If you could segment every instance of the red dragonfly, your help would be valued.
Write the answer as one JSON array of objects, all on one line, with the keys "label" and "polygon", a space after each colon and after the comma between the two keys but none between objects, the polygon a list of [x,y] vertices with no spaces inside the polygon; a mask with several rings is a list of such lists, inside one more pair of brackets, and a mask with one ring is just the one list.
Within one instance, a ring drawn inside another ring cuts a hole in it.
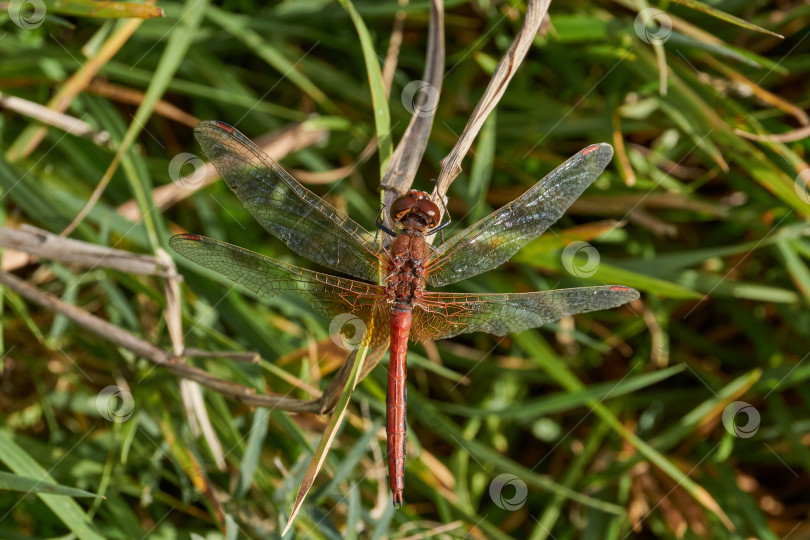
[{"label": "red dragonfly", "polygon": [[404,482],[406,415],[406,353],[408,340],[425,341],[452,337],[462,333],[481,331],[501,336],[537,327],[569,315],[620,306],[640,296],[635,289],[612,285],[522,293],[490,294],[427,292],[426,286],[441,287],[490,270],[509,260],[519,249],[548,229],[601,173],[612,158],[612,147],[605,143],[589,146],[562,164],[523,195],[434,248],[424,239],[449,223],[439,223],[441,212],[426,192],[412,190],[394,201],[389,212],[397,230],[389,230],[378,217],[377,228],[395,237],[389,247],[383,247],[371,233],[300,184],[240,132],[223,122],[205,121],[195,127],[196,138],[229,187],[262,226],[297,253],[321,265],[362,280],[346,279],[302,268],[223,242],[194,234],[180,234],[170,239],[170,246],[185,257],[246,287],[263,298],[286,292],[296,292],[321,313],[329,318],[348,313],[361,319],[367,327],[363,343],[376,347],[390,346],[387,400],[387,434],[389,481],[395,507],[401,507]]}]

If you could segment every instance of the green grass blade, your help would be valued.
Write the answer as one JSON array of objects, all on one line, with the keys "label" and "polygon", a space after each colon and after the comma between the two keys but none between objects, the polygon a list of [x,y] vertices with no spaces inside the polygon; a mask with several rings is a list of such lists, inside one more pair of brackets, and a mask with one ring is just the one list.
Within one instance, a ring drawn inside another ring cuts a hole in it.
[{"label": "green grass blade", "polygon": [[[103,540],[102,536],[93,528],[86,514],[71,496],[67,496],[38,492],[37,495],[70,530],[81,540]],[[53,479],[41,465],[27,453],[25,449],[17,444],[8,430],[0,428],[0,446],[3,450],[0,454],[0,459],[12,472],[24,477],[37,478],[55,485]]]},{"label": "green grass blade", "polygon": [[565,498],[605,512],[621,515],[625,513],[624,509],[616,505],[587,496],[562,486],[543,475],[537,473],[501,455],[488,446],[473,440],[466,440],[463,433],[456,425],[443,415],[438,412],[420,396],[411,395],[409,399],[409,405],[417,416],[430,416],[434,425],[436,435],[453,445],[460,445],[480,462],[489,464],[504,472],[513,474],[531,486],[564,496]]},{"label": "green grass blade", "polygon": [[100,2],[96,0],[51,0],[47,6],[49,13],[82,17],[103,18],[146,18],[163,17],[163,10],[157,6],[146,4],[126,2]]},{"label": "green grass blade", "polygon": [[[692,289],[683,285],[625,269],[610,264],[602,258],[592,275],[586,276],[595,283],[609,283],[629,286],[644,292],[661,295],[672,298],[687,299],[693,299],[700,298],[700,294]],[[563,262],[563,254],[535,253],[529,246],[517,254],[512,260],[516,262],[522,262],[540,268],[555,270],[562,273],[567,271]]]},{"label": "green grass blade", "polygon": [[[591,400],[589,405],[596,415],[608,424],[618,434],[635,447],[638,452],[646,458],[686,491],[704,507],[717,515],[729,529],[734,528],[726,514],[706,490],[681,471],[678,466],[624,425],[603,403]],[[569,391],[581,390],[584,386],[562,361],[556,357],[546,344],[540,342],[534,332],[524,332],[516,337],[522,345],[529,352],[538,364],[542,366],[552,378]]]},{"label": "green grass blade", "polygon": [[770,35],[775,37],[784,38],[779,34],[773,32],[732,15],[698,0],[682,0],[679,4],[707,14],[718,19],[741,27],[750,30]]},{"label": "green grass blade", "polygon": [[317,475],[324,463],[329,450],[340,427],[352,394],[357,383],[368,351],[368,347],[362,347],[356,355],[352,371],[328,424],[318,444],[308,467],[303,481],[300,487],[288,521],[281,536],[286,535],[291,528],[302,506],[304,500],[312,486]]},{"label": "green grass blade", "polygon": [[339,111],[322,90],[317,87],[300,69],[299,64],[304,61],[311,50],[304,53],[300,58],[293,62],[286,58],[284,54],[276,48],[272,46],[259,34],[247,26],[245,18],[232,15],[217,7],[211,6],[208,10],[208,17],[231,35],[240,40],[281,75],[282,79],[287,79],[308,95],[326,110],[329,114],[338,114]]},{"label": "green grass blade", "polygon": [[379,154],[380,178],[384,175],[389,160],[393,151],[390,116],[388,102],[382,77],[379,60],[369,33],[365,24],[350,0],[340,0],[341,4],[347,10],[358,33],[367,71],[371,94]]},{"label": "green grass blade", "polygon": [[0,471],[0,490],[7,490],[31,493],[43,493],[57,495],[62,495],[76,497],[103,498],[103,496],[83,490],[75,488],[42,481],[6,472]]},{"label": "green grass blade", "polygon": [[253,416],[253,420],[249,434],[246,448],[240,466],[239,482],[235,491],[235,497],[240,498],[245,497],[252,483],[254,474],[258,466],[263,446],[264,439],[268,431],[269,415],[269,411],[265,409],[257,409]]}]

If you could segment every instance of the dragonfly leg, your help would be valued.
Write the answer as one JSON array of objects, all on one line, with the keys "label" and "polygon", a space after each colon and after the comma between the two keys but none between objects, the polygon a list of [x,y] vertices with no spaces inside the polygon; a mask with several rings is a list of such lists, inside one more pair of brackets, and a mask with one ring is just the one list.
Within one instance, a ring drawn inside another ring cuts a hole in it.
[{"label": "dragonfly leg", "polygon": [[[383,218],[384,205],[381,206],[376,219],[375,224],[379,232],[381,230],[388,234],[392,237],[396,237],[398,235],[385,225]],[[376,242],[376,235],[375,240]]]},{"label": "dragonfly leg", "polygon": [[441,204],[443,211],[443,216],[447,216],[447,221],[441,223],[437,226],[430,230],[425,233],[427,237],[427,235],[432,235],[440,232],[440,243],[443,243],[443,235],[440,231],[450,224],[452,220],[448,210],[447,209],[444,201],[444,197],[439,196],[439,200]]}]

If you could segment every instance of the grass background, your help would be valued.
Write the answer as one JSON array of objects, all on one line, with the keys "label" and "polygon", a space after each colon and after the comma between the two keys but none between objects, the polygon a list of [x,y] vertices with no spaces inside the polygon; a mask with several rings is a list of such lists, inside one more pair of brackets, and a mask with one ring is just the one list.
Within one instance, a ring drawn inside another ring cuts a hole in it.
[{"label": "grass background", "polygon": [[[606,140],[618,150],[612,165],[553,229],[499,269],[458,284],[453,290],[508,292],[618,282],[641,290],[642,300],[624,309],[588,314],[503,339],[476,333],[409,350],[409,451],[404,509],[391,509],[384,463],[384,365],[359,384],[338,437],[289,537],[302,538],[626,538],[631,537],[800,538],[810,536],[808,517],[810,335],[810,244],[807,240],[806,140],[754,142],[734,132],[784,133],[807,125],[810,6],[797,2],[712,2],[715,13],[693,2],[660,5],[674,25],[663,44],[653,46],[640,39],[633,22],[646,2],[554,2],[551,28],[539,36],[449,191],[450,210],[460,227],[509,201],[585,145]],[[356,32],[340,4],[294,1],[259,8],[248,2],[161,3],[166,17],[144,20],[112,58],[102,60],[97,80],[142,92],[132,104],[80,88],[65,111],[112,135],[109,147],[50,128],[41,144],[30,145],[37,122],[10,111],[0,116],[2,219],[8,228],[28,223],[60,233],[93,193],[118,148],[123,148],[121,166],[72,238],[153,255],[174,231],[191,230],[306,266],[262,230],[220,181],[166,210],[134,222],[115,213],[118,206],[133,199],[142,211],[152,208],[151,190],[170,181],[169,164],[181,152],[199,153],[189,126],[151,108],[158,98],[197,118],[232,123],[252,139],[301,121],[328,131],[328,137],[282,160],[286,168],[319,172],[354,164],[375,133],[367,69]],[[4,289],[0,387],[0,536],[105,538],[278,537],[327,418],[246,408],[205,389],[204,407],[227,457],[221,471],[207,442],[193,433],[174,376]],[[209,373],[265,391],[311,399],[305,385],[323,388],[344,357],[327,336],[327,323],[301,302],[257,300],[218,281],[178,257],[187,345],[210,351],[253,351],[262,355],[259,366],[218,358],[189,360]],[[446,5],[446,76],[434,128],[415,186],[427,189],[522,21],[523,4],[453,1]],[[49,4],[44,23],[25,30],[0,13],[0,92],[43,104],[71,88],[67,80],[129,22],[77,15],[84,3]],[[80,268],[43,258],[14,272],[59,297],[164,348],[172,348],[163,313],[166,303],[163,279],[118,271]],[[426,2],[410,2],[389,108],[395,142],[411,116],[400,98],[404,86],[422,76],[428,15]],[[375,156],[338,181],[309,187],[371,230],[378,205],[379,163]],[[364,2],[357,5],[379,59],[385,58],[398,3]],[[589,241],[601,256],[596,274],[584,279],[565,271],[561,251],[572,240]],[[127,422],[108,422],[95,406],[98,393],[110,384],[128,388],[135,401]],[[748,402],[758,418],[753,436],[735,436],[721,418],[734,401]],[[84,490],[107,498],[41,494],[26,478]],[[784,39],[741,27],[730,15],[784,35]]]}]

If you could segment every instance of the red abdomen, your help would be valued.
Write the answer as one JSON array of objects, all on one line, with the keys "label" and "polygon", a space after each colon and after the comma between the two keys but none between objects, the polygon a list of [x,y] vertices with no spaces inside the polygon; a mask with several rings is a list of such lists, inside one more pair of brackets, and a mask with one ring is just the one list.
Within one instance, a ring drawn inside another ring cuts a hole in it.
[{"label": "red abdomen", "polygon": [[410,307],[404,307],[394,306],[391,313],[390,354],[386,405],[387,419],[386,425],[389,473],[389,483],[393,496],[393,503],[396,508],[401,507],[404,484],[404,472],[406,432],[406,377],[407,373],[406,360],[407,345],[412,317],[412,311]]}]

